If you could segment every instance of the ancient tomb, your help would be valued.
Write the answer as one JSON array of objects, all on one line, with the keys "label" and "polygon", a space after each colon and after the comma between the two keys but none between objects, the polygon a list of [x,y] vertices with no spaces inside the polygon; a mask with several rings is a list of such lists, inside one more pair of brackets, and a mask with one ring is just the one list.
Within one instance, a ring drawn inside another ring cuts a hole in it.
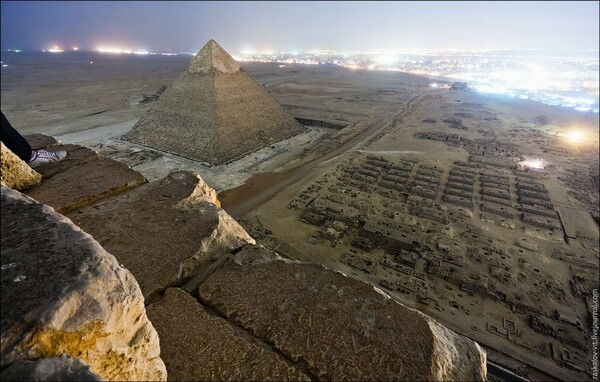
[{"label": "ancient tomb", "polygon": [[189,66],[160,97],[124,138],[128,141],[193,159],[214,164],[225,163],[258,149],[287,138],[301,131],[302,127],[262,86],[252,79],[230,55],[214,41],[210,40],[192,60]]}]

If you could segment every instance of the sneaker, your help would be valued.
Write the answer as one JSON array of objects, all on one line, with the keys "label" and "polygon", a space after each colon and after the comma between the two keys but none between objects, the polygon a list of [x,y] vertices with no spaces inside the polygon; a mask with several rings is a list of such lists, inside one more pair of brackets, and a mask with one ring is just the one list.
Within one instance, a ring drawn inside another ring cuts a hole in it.
[{"label": "sneaker", "polygon": [[61,150],[53,152],[44,150],[35,150],[32,157],[29,162],[29,166],[33,168],[37,167],[41,165],[50,163],[57,162],[65,158],[67,154],[66,151]]}]

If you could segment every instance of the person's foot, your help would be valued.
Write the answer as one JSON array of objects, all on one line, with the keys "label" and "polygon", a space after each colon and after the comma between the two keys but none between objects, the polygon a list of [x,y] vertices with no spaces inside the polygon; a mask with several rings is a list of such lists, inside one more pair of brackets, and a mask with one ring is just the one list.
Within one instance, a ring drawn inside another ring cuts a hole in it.
[{"label": "person's foot", "polygon": [[43,150],[34,150],[32,157],[28,163],[30,167],[34,168],[44,164],[46,164],[60,161],[61,160],[66,157],[67,153],[63,150],[55,151],[54,152]]}]

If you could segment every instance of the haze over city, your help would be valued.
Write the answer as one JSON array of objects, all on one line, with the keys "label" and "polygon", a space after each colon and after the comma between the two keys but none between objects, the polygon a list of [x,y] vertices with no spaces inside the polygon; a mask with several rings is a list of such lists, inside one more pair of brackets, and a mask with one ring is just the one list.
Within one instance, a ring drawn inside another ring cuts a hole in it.
[{"label": "haze over city", "polygon": [[399,71],[469,81],[473,89],[483,92],[521,98],[599,113],[598,2],[357,2],[116,2],[9,2],[2,2],[2,49],[12,51],[41,50],[52,53],[91,51],[110,54],[162,55],[197,54],[199,41],[215,38],[239,60],[311,64],[333,64],[355,69]]}]

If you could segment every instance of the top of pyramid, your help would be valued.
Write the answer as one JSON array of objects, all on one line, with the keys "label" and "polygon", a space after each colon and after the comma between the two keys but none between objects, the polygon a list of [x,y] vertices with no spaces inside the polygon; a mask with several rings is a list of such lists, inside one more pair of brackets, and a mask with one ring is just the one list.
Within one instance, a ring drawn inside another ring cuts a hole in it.
[{"label": "top of pyramid", "polygon": [[223,73],[233,73],[239,71],[241,67],[232,56],[227,53],[218,43],[211,39],[205,45],[192,60],[188,68],[188,72],[193,73],[207,73],[213,70],[213,68]]}]

